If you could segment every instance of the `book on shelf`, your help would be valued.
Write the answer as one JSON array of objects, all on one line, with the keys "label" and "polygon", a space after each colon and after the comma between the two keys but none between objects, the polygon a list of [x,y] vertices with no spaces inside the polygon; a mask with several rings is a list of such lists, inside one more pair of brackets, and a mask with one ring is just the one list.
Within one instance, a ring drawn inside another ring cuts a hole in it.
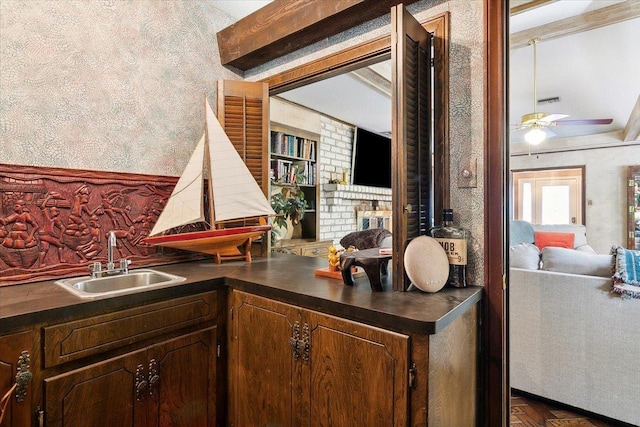
[{"label": "book on shelf", "polygon": [[311,160],[315,159],[315,149],[316,141],[309,139],[287,134],[281,132],[271,131],[271,150],[272,154],[302,158]]},{"label": "book on shelf", "polygon": [[305,185],[315,185],[314,173],[315,169],[315,165],[311,162],[304,160],[299,161],[293,161],[293,165],[297,167],[299,171],[301,171],[304,177],[298,184]]},{"label": "book on shelf", "polygon": [[272,179],[274,182],[285,183],[291,183],[291,176],[294,170],[293,166],[293,162],[289,160],[277,159],[273,159],[271,162],[270,168],[273,172],[272,175]]}]

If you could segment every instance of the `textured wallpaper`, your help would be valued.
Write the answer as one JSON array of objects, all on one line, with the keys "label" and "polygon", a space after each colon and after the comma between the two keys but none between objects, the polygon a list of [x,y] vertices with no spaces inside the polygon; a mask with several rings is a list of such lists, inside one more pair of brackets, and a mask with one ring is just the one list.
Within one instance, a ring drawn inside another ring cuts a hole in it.
[{"label": "textured wallpaper", "polygon": [[194,0],[0,0],[0,163],[21,164],[179,176],[203,130],[205,95],[215,105],[215,88],[217,79],[240,79],[238,75],[221,66],[215,33],[232,22],[231,18],[214,8],[211,1]]}]

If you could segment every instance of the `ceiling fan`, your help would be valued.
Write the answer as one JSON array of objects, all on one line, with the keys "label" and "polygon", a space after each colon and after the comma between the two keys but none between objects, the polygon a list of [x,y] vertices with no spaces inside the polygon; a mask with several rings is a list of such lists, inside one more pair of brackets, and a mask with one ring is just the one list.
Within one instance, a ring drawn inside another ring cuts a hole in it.
[{"label": "ceiling fan", "polygon": [[548,127],[562,125],[600,125],[612,123],[613,119],[593,119],[571,120],[561,120],[570,116],[566,114],[549,114],[537,111],[537,92],[536,71],[537,66],[536,59],[536,46],[541,38],[534,38],[527,43],[533,47],[533,112],[523,115],[521,119],[521,123],[516,126],[516,129],[530,129],[524,136],[525,141],[531,145],[536,145],[542,142],[546,137],[548,133],[555,135]]}]

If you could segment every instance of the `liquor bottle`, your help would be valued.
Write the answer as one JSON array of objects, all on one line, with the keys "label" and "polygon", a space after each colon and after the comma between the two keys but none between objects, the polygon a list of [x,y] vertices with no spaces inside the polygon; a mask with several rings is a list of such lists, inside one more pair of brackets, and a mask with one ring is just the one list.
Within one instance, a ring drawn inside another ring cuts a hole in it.
[{"label": "liquor bottle", "polygon": [[443,209],[442,214],[442,224],[431,229],[431,234],[434,239],[439,242],[447,254],[449,261],[449,276],[447,281],[447,285],[458,287],[467,287],[466,277],[467,255],[468,231],[462,228],[456,227],[453,223],[453,209]]}]

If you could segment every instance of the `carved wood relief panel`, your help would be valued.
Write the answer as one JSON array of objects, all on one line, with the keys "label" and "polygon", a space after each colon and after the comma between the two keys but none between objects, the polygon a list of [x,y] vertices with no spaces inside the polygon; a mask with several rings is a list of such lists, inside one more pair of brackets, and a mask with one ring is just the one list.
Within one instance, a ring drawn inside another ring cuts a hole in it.
[{"label": "carved wood relief panel", "polygon": [[177,178],[147,175],[0,164],[0,286],[63,277],[88,274],[88,266],[94,262],[107,262],[107,233],[113,229],[117,237],[117,247],[114,251],[114,259],[126,258],[131,260],[131,267],[164,264],[202,257],[197,254],[149,246],[142,241],[149,233],[177,181]]}]

